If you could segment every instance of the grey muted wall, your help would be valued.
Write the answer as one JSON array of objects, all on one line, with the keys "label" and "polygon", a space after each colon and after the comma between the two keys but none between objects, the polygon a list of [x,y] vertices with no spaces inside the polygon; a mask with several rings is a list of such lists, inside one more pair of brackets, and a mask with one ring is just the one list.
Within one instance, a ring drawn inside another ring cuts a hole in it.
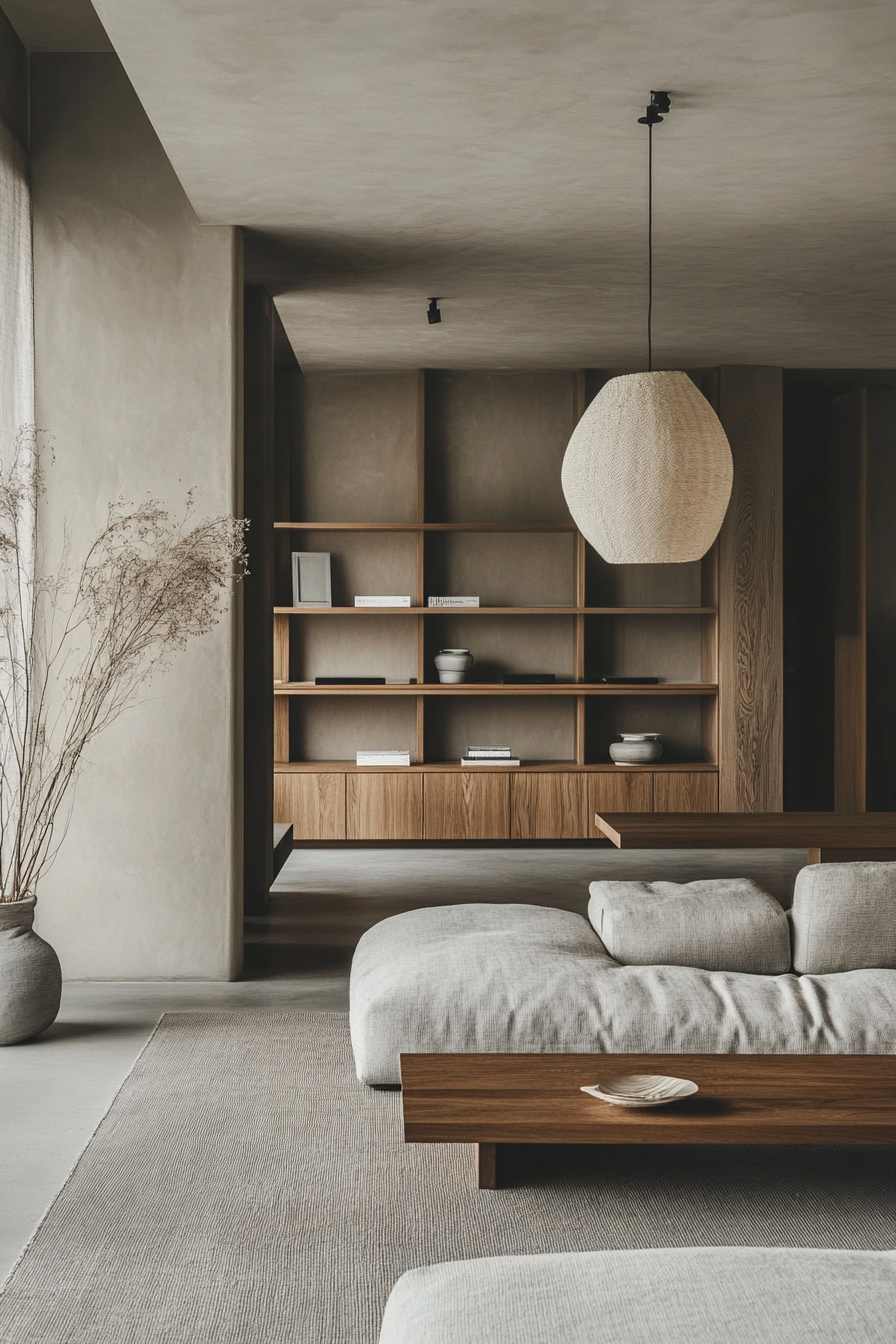
[{"label": "grey muted wall", "polygon": [[[32,67],[32,156],[34,227],[37,422],[54,439],[55,461],[49,468],[43,539],[52,553],[65,516],[72,521],[75,555],[96,535],[111,500],[156,497],[177,510],[192,487],[199,516],[240,510],[239,384],[241,265],[239,237],[230,227],[201,227],[116,57],[110,54],[35,55]],[[60,857],[39,888],[39,930],[55,944],[69,978],[229,978],[239,969],[241,904],[239,834],[238,609],[237,603],[212,633],[174,655],[170,669],[147,686],[144,698],[92,746]]]}]

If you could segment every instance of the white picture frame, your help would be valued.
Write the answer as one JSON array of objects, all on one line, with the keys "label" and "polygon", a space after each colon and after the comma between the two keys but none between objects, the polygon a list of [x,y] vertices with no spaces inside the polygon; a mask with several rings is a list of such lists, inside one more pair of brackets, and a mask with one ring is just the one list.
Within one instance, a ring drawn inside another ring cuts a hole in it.
[{"label": "white picture frame", "polygon": [[292,552],[293,607],[332,607],[331,582],[331,553],[313,552]]}]

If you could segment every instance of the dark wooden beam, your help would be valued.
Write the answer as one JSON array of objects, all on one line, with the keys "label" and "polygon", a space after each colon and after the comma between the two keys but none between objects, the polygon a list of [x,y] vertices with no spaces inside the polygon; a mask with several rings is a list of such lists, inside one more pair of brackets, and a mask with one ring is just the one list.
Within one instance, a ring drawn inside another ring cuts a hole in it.
[{"label": "dark wooden beam", "polygon": [[273,603],[273,529],[275,500],[273,306],[269,294],[258,286],[248,286],[245,292],[244,323],[244,508],[249,524],[247,539],[249,562],[244,587],[244,677],[243,698],[244,752],[244,906],[247,913],[264,912],[273,878]]}]

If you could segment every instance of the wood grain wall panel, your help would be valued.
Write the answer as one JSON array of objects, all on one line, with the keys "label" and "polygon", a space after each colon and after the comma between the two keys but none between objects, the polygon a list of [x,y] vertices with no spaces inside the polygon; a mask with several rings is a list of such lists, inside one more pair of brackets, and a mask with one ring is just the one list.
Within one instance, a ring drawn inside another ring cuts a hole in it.
[{"label": "wood grain wall panel", "polygon": [[587,837],[587,778],[584,774],[566,773],[535,774],[521,773],[510,776],[510,839],[577,839]]},{"label": "wood grain wall panel", "polygon": [[411,840],[423,838],[423,776],[397,773],[359,773],[346,775],[346,838],[350,840]]},{"label": "wood grain wall panel", "polygon": [[734,483],[730,505],[719,538],[719,805],[723,811],[777,811],[783,808],[783,764],[782,413],[782,370],[773,367],[727,366],[720,369],[719,414],[731,445],[734,464]]},{"label": "wood grain wall panel", "polygon": [[594,814],[605,812],[649,812],[653,810],[654,790],[654,774],[650,772],[620,772],[588,775],[588,835],[596,838],[600,834],[594,824]]},{"label": "wood grain wall panel", "polygon": [[834,810],[848,812],[864,811],[866,804],[867,648],[867,484],[868,400],[865,388],[834,399],[834,433],[833,494],[836,516],[834,607]]},{"label": "wood grain wall panel", "polygon": [[510,835],[510,780],[507,774],[477,774],[473,772],[433,773],[425,776],[424,839],[508,839]]},{"label": "wood grain wall panel", "polygon": [[654,795],[653,810],[657,812],[715,812],[719,810],[719,780],[717,774],[705,772],[676,772],[672,773],[657,773],[654,777]]},{"label": "wood grain wall panel", "polygon": [[296,773],[274,772],[274,822],[292,823],[294,830],[294,840],[342,840],[346,838],[346,824],[345,775],[340,773]]}]

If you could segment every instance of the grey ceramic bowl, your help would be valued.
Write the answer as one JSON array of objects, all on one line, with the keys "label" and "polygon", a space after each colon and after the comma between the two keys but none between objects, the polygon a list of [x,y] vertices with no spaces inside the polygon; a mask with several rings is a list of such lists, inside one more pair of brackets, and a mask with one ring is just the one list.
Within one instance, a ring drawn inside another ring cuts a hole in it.
[{"label": "grey ceramic bowl", "polygon": [[611,758],[615,763],[624,765],[647,764],[655,762],[661,758],[663,749],[661,742],[653,736],[637,740],[631,738],[610,745],[609,750]]}]

